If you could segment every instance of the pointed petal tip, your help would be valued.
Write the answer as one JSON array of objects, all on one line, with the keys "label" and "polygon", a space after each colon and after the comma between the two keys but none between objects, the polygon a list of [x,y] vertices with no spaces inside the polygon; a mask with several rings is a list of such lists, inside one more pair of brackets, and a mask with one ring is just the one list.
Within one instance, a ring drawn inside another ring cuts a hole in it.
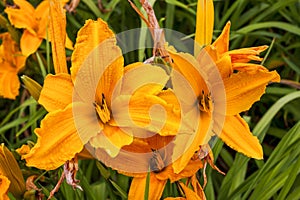
[{"label": "pointed petal tip", "polygon": [[224,125],[222,132],[219,136],[228,146],[236,151],[241,153],[248,157],[258,159],[263,159],[263,149],[258,138],[251,133],[248,125],[243,119],[243,118],[238,115],[234,115],[236,116],[226,116],[225,122]]}]

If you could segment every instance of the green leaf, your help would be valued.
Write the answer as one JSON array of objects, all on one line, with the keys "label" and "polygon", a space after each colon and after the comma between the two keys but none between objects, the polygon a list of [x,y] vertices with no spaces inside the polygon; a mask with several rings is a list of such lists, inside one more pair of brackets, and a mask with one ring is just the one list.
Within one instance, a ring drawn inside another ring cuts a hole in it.
[{"label": "green leaf", "polygon": [[123,198],[127,199],[127,193],[114,181],[110,179],[109,180],[114,187],[120,194]]},{"label": "green leaf", "polygon": [[19,137],[21,134],[38,120],[42,118],[47,112],[44,108],[40,108],[38,111],[29,116],[29,119],[27,123],[16,133],[16,137]]},{"label": "green leaf", "polygon": [[145,187],[144,200],[148,200],[149,199],[149,195],[150,181],[150,172],[151,174],[150,170],[150,168],[147,174]]},{"label": "green leaf", "polygon": [[100,173],[103,178],[107,179],[111,176],[109,170],[107,170],[98,160],[96,163],[97,168],[99,169]]},{"label": "green leaf", "polygon": [[291,24],[284,22],[271,21],[269,22],[262,22],[248,25],[236,31],[236,35],[234,35],[231,39],[238,37],[238,35],[245,35],[248,33],[258,29],[264,29],[277,28],[294,34],[298,36],[300,36],[300,28],[292,24]]}]

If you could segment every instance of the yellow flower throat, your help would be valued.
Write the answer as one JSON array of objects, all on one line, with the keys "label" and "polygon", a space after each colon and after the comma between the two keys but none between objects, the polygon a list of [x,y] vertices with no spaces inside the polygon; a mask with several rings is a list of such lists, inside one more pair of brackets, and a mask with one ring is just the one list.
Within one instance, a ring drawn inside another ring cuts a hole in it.
[{"label": "yellow flower throat", "polygon": [[211,112],[212,110],[213,104],[210,93],[209,94],[205,94],[203,90],[202,89],[202,94],[198,97],[199,105],[198,105],[201,111],[207,112]]},{"label": "yellow flower throat", "polygon": [[94,105],[97,113],[100,119],[104,124],[108,122],[110,119],[110,111],[108,107],[105,99],[104,94],[102,94],[102,98],[101,105],[100,105],[95,102]]}]

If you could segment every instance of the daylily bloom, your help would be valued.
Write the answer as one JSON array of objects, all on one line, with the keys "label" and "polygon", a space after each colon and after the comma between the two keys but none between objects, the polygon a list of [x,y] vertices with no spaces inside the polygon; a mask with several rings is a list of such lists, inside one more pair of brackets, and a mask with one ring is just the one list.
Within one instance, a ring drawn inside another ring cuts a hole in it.
[{"label": "daylily bloom", "polygon": [[[132,144],[123,147],[123,150],[130,152],[147,153],[151,152],[152,156],[145,160],[145,165],[150,165],[150,172],[139,173],[134,173],[120,171],[120,173],[133,177],[128,195],[128,199],[144,199],[147,177],[148,173],[150,178],[149,183],[149,198],[154,200],[155,199],[160,199],[162,195],[165,185],[169,179],[171,183],[172,183],[181,179],[186,178],[191,178],[191,182],[196,192],[186,190],[184,184],[182,185],[186,193],[193,192],[196,197],[198,194],[202,193],[199,189],[200,185],[197,185],[197,179],[192,178],[199,169],[203,167],[203,162],[198,159],[191,159],[184,169],[179,173],[174,173],[172,164],[168,165],[167,163],[172,159],[171,157],[172,153],[171,149],[165,148],[167,144],[171,142],[175,136],[161,136],[157,134],[154,136],[142,139],[138,139],[136,138]],[[126,164],[128,165],[135,164],[129,162]],[[179,146],[175,146],[172,148],[180,148]],[[139,162],[139,166],[144,163]],[[135,165],[135,169],[136,168],[140,167]]]},{"label": "daylily bloom", "polygon": [[20,81],[19,83],[18,73],[25,65],[26,57],[22,55],[16,43],[11,37],[9,33],[2,33],[4,34],[0,34],[0,39],[2,40],[2,44],[0,46],[0,96],[5,97],[3,98],[15,99],[16,97],[19,93]]},{"label": "daylily bloom", "polygon": [[[49,1],[42,1],[35,9],[28,1],[24,0],[14,0],[15,7],[7,7],[5,10],[11,23],[17,28],[21,28],[24,29],[23,33],[20,40],[20,47],[23,55],[28,56],[35,52],[41,44],[43,39],[47,39],[47,27],[49,24]],[[72,49],[72,42],[67,38],[66,47]],[[52,40],[49,37],[48,40]]]},{"label": "daylily bloom", "polygon": [[[41,127],[35,130],[38,140],[35,146],[31,149],[29,153],[23,156],[26,160],[28,166],[34,166],[41,169],[49,170],[57,168],[83,150],[85,144],[89,144],[96,149],[100,148],[105,150],[112,158],[119,154],[120,147],[130,144],[133,140],[133,136],[129,129],[132,127],[146,127],[152,120],[148,114],[149,105],[159,104],[164,107],[168,116],[180,116],[180,113],[176,114],[173,109],[172,105],[157,96],[159,91],[163,88],[168,78],[164,71],[158,67],[154,69],[152,66],[141,63],[135,63],[126,67],[128,71],[124,73],[124,63],[122,54],[120,49],[116,44],[116,37],[103,20],[99,19],[96,21],[88,20],[78,33],[77,39],[71,61],[72,61],[71,74],[65,73],[58,73],[68,71],[64,69],[65,55],[59,55],[61,44],[55,44],[56,49],[53,53],[57,57],[56,75],[48,75],[45,80],[38,102],[49,112],[41,123]],[[176,133],[173,118],[167,124],[159,133],[167,135]],[[135,81],[139,82],[147,81],[152,82],[159,84],[151,90],[146,86],[139,88],[133,88]],[[135,75],[145,72],[148,76],[137,81]],[[123,108],[129,103],[129,111]],[[128,122],[128,114],[131,116],[132,122]],[[156,130],[155,125],[147,128]],[[160,119],[154,119],[154,122],[158,123]],[[56,16],[57,15],[52,15],[52,19]]]},{"label": "daylily bloom", "polygon": [[[229,37],[230,21],[225,27],[221,34],[212,45],[210,44],[214,27],[210,24],[213,17],[213,5],[211,0],[199,0],[198,2],[196,35],[195,38],[195,45],[206,46],[203,49],[195,47],[195,54],[198,64],[194,62],[191,56],[181,53],[170,52],[176,70],[181,72],[184,76],[191,84],[196,95],[199,95],[199,108],[201,112],[201,116],[218,111],[216,108],[216,102],[219,102],[222,97],[210,95],[210,91],[203,90],[203,84],[214,85],[216,80],[216,74],[204,71],[204,81],[197,81],[199,73],[194,69],[199,69],[199,66],[203,67],[208,66],[207,71],[212,70],[208,67],[214,62],[219,74],[219,80],[222,79],[224,91],[226,95],[224,107],[224,113],[218,113],[216,118],[213,114],[213,126],[211,134],[205,136],[201,130],[198,134],[187,152],[175,164],[175,171],[180,172],[188,162],[190,157],[199,146],[207,143],[210,137],[215,134],[225,142],[229,146],[235,150],[244,154],[249,157],[260,159],[264,158],[262,148],[257,138],[251,134],[250,130],[247,124],[239,114],[240,113],[249,109],[254,102],[258,101],[264,92],[268,83],[273,82],[279,82],[280,78],[276,71],[269,72],[265,67],[259,64],[247,63],[250,61],[261,61],[262,59],[258,57],[259,53],[266,49],[266,46],[254,47],[247,48],[229,51]],[[205,16],[206,22],[203,22],[198,16]],[[223,120],[216,119],[221,116],[223,115]],[[215,90],[221,89],[216,85]],[[195,66],[189,67],[191,63]]]}]

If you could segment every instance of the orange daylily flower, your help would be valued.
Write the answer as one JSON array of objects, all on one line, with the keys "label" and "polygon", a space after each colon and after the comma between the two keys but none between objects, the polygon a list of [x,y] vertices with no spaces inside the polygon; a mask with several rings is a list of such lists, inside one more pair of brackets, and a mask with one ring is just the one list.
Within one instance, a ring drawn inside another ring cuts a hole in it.
[{"label": "orange daylily flower", "polygon": [[[11,23],[17,28],[21,28],[24,29],[23,33],[20,40],[20,44],[21,50],[23,55],[28,56],[35,52],[41,44],[43,39],[47,39],[47,28],[49,24],[49,1],[42,1],[35,9],[28,1],[24,0],[14,0],[16,7],[7,7],[5,10]],[[72,43],[68,37],[67,38],[66,47],[72,49]],[[52,39],[48,38],[50,40]]]},{"label": "orange daylily flower", "polygon": [[263,66],[259,64],[247,63],[252,60],[257,61],[261,61],[262,59],[258,57],[259,53],[263,51],[268,47],[264,46],[247,48],[229,51],[229,39],[230,23],[227,23],[222,33],[212,45],[207,47],[209,54],[216,59],[215,61],[218,68],[224,84],[226,95],[226,113],[224,125],[221,133],[219,136],[228,146],[246,155],[246,156],[262,160],[263,156],[262,148],[257,138],[251,134],[248,124],[240,117],[239,113],[250,109],[251,105],[255,102],[259,100],[264,93],[267,85],[271,82],[280,82],[280,77],[276,71],[271,72]]},{"label": "orange daylily flower", "polygon": [[19,49],[17,44],[11,37],[9,33],[2,33],[4,34],[0,34],[0,39],[2,40],[2,44],[0,46],[0,96],[5,97],[3,98],[15,99],[16,97],[19,93],[20,81],[19,83],[18,72],[25,66],[26,58],[26,57],[22,55]]},{"label": "orange daylily flower", "polygon": [[[165,148],[176,136],[160,136],[159,134],[155,134],[154,136],[142,139],[135,138],[134,142],[131,144],[123,147],[122,149],[130,152],[147,153],[151,152],[152,156],[150,157],[145,157],[144,163],[146,167],[150,167],[151,172],[138,173],[125,172],[121,171],[119,172],[129,176],[133,177],[128,195],[128,199],[144,199],[147,176],[148,173],[150,173],[149,190],[149,199],[155,200],[156,199],[160,199],[164,189],[165,185],[169,179],[171,183],[184,178],[189,178],[193,176],[200,168],[203,168],[203,162],[199,159],[191,159],[184,169],[179,173],[174,173],[173,167],[170,161],[171,161],[172,152],[171,149]],[[193,187],[196,187],[196,179],[191,179]],[[137,170],[143,162],[139,162],[139,166],[133,165]],[[135,164],[133,162],[132,164],[129,159],[127,165]],[[191,194],[192,191],[186,191],[185,190],[186,194]],[[180,146],[173,145],[173,148],[180,148]],[[199,184],[195,190],[197,190],[200,185]]]},{"label": "orange daylily flower", "polygon": [[[39,99],[39,103],[44,106],[49,113],[41,122],[41,128],[34,130],[38,137],[37,144],[31,149],[29,153],[23,156],[26,160],[28,166],[34,166],[41,169],[51,170],[57,168],[83,150],[85,144],[89,144],[94,148],[99,148],[103,149],[112,157],[116,156],[122,146],[132,143],[133,139],[131,132],[124,132],[132,126],[147,126],[151,120],[150,116],[145,114],[149,106],[156,104],[162,105],[170,116],[175,115],[172,105],[157,96],[164,86],[168,78],[163,69],[153,67],[142,63],[136,63],[126,67],[128,71],[124,73],[124,63],[122,54],[120,49],[116,44],[116,37],[103,20],[99,19],[96,21],[88,20],[78,33],[77,41],[72,56],[71,74],[63,73],[58,73],[55,75],[48,75],[45,80]],[[158,86],[154,87],[155,90],[148,91],[143,88],[139,88],[134,92],[132,87],[134,82],[138,73],[144,73],[148,74],[148,81],[154,78]],[[60,57],[56,63],[62,65],[64,55],[60,55],[58,49],[63,47],[59,44],[55,44],[54,55]],[[174,134],[173,127],[174,123],[170,123],[168,126],[162,129],[161,134]],[[123,108],[129,101],[130,114],[134,123],[133,125],[128,123],[128,120],[122,121],[128,114],[128,109]],[[57,71],[64,72],[63,67]],[[156,128],[150,126],[149,129]],[[158,121],[161,119],[154,119]]]},{"label": "orange daylily flower", "polygon": [[[214,123],[211,133],[203,136],[203,132],[197,132],[202,136],[197,136],[187,152],[179,160],[174,163],[175,172],[180,172],[188,162],[193,152],[193,150],[206,143],[212,135],[216,134],[230,147],[250,157],[258,159],[262,159],[263,155],[262,148],[257,138],[251,134],[250,130],[246,122],[240,117],[239,113],[248,110],[254,102],[259,100],[261,96],[264,92],[267,84],[271,82],[278,82],[280,78],[276,71],[270,72],[260,64],[247,63],[252,60],[261,62],[261,58],[258,57],[259,53],[266,49],[266,46],[247,48],[229,51],[229,33],[230,23],[227,24],[219,37],[213,44],[209,44],[212,37],[213,30],[212,25],[202,22],[197,23],[195,41],[195,45],[208,45],[204,48],[195,48],[195,56],[201,68],[209,66],[212,62],[216,65],[224,85],[224,91],[226,95],[225,99],[226,103],[223,115],[223,123],[216,118],[221,116],[218,112],[218,116],[212,115],[212,119]],[[181,73],[190,83],[196,95],[199,95],[199,100],[201,116],[205,113],[213,113],[214,107],[219,97],[210,96],[210,93],[203,88],[205,81],[194,77],[199,74],[195,69],[199,69],[192,59],[192,57],[182,53],[169,52],[174,62],[175,69]],[[207,5],[202,9],[198,9],[197,16],[207,16],[206,19],[211,19],[213,14],[212,0],[198,0],[198,6]],[[214,85],[214,80],[210,80],[211,73],[207,72],[203,75],[209,85]],[[195,67],[186,67],[190,65]],[[203,90],[202,94],[198,92]],[[220,88],[214,88],[217,90]]]}]

